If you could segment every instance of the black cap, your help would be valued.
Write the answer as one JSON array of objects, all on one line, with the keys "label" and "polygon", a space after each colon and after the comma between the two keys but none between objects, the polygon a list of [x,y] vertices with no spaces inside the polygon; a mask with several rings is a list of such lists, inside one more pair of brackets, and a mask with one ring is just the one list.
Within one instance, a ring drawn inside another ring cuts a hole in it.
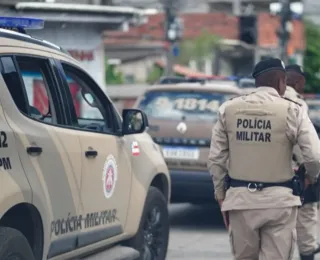
[{"label": "black cap", "polygon": [[279,59],[275,58],[269,58],[271,59],[266,59],[261,61],[257,63],[253,70],[252,77],[255,78],[260,75],[266,72],[273,70],[280,70],[285,72],[285,65],[283,61]]},{"label": "black cap", "polygon": [[304,78],[305,74],[303,71],[302,67],[296,64],[292,64],[294,65],[289,65],[285,67],[286,71],[293,71],[303,76]]}]

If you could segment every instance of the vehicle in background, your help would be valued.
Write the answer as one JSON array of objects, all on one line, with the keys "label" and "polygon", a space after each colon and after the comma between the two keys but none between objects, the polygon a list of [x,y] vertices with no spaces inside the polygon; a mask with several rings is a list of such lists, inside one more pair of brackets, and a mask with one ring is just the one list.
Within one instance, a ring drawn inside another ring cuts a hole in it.
[{"label": "vehicle in background", "polygon": [[189,77],[177,76],[173,76],[171,77],[162,77],[157,84],[169,84],[188,83],[199,83],[203,84],[213,82],[217,83],[217,81],[233,81],[233,79],[234,77],[214,76],[209,76],[205,78],[203,77]]},{"label": "vehicle in background", "polygon": [[238,79],[237,83],[239,88],[241,89],[243,94],[247,94],[251,93],[256,90],[255,81],[253,78],[249,78],[246,77]]},{"label": "vehicle in background", "polygon": [[225,101],[235,96],[240,94],[240,90],[233,81],[219,81],[202,84],[200,83],[185,83],[162,85],[154,85],[147,89],[141,97],[139,97],[134,107],[141,109],[147,114],[149,122],[149,133],[157,144],[161,145],[164,157],[170,172],[171,177],[172,189],[171,202],[184,202],[199,203],[212,202],[213,198],[213,187],[212,180],[207,169],[207,159],[208,159],[212,128],[217,119],[217,114],[219,106]]}]

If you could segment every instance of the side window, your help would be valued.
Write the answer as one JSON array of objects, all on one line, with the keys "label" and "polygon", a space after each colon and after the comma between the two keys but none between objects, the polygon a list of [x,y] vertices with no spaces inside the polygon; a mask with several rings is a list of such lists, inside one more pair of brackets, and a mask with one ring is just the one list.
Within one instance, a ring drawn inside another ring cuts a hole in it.
[{"label": "side window", "polygon": [[103,103],[98,96],[94,91],[94,87],[98,87],[86,74],[79,70],[69,65],[63,64],[62,65],[67,78],[69,88],[72,98],[73,104],[75,111],[77,117],[78,127],[89,130],[106,133],[113,133],[113,126],[109,111],[104,108]]},{"label": "side window", "polygon": [[17,57],[17,62],[20,72],[21,77],[24,85],[27,96],[29,107],[29,115],[34,118],[50,123],[53,123],[53,119],[52,115],[54,114],[53,107],[48,84],[49,84],[49,79],[46,78],[46,66],[44,61],[31,58],[24,58]]},{"label": "side window", "polygon": [[19,75],[16,68],[12,57],[1,57],[2,75],[14,102],[19,110],[25,114],[29,114],[29,107],[28,102],[25,95],[25,92],[20,80]]},{"label": "side window", "polygon": [[38,120],[50,123],[54,123],[57,122],[49,89],[49,84],[53,84],[49,76],[48,65],[46,60],[28,57],[16,57],[16,65],[12,57],[1,57],[2,75],[13,99],[16,105],[20,111],[29,116]]}]

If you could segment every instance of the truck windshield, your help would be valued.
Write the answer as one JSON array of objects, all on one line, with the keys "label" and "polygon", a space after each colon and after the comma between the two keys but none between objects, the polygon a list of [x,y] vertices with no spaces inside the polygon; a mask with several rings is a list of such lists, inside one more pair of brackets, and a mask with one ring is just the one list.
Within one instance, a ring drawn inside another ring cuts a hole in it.
[{"label": "truck windshield", "polygon": [[143,110],[149,117],[154,118],[172,119],[174,120],[184,118],[193,119],[206,119],[211,120],[217,116],[218,109],[221,104],[226,100],[230,98],[235,95],[226,95],[219,93],[201,92],[189,91],[150,91],[145,93],[144,97],[140,103],[139,108]]}]

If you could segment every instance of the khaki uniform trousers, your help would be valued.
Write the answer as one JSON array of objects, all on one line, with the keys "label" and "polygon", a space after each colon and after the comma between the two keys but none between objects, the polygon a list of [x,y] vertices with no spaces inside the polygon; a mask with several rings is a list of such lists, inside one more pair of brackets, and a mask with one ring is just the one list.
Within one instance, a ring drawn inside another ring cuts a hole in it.
[{"label": "khaki uniform trousers", "polygon": [[229,218],[230,224],[229,233],[232,252],[234,256],[234,260],[291,260],[294,252],[296,240],[296,224],[298,209],[297,207],[288,207],[286,208],[260,209],[246,210],[235,210],[229,211]]},{"label": "khaki uniform trousers", "polygon": [[317,203],[308,203],[300,207],[298,211],[297,224],[296,228],[297,230],[297,241],[299,253],[303,255],[309,255],[313,253],[318,247],[317,236],[318,210]]}]

